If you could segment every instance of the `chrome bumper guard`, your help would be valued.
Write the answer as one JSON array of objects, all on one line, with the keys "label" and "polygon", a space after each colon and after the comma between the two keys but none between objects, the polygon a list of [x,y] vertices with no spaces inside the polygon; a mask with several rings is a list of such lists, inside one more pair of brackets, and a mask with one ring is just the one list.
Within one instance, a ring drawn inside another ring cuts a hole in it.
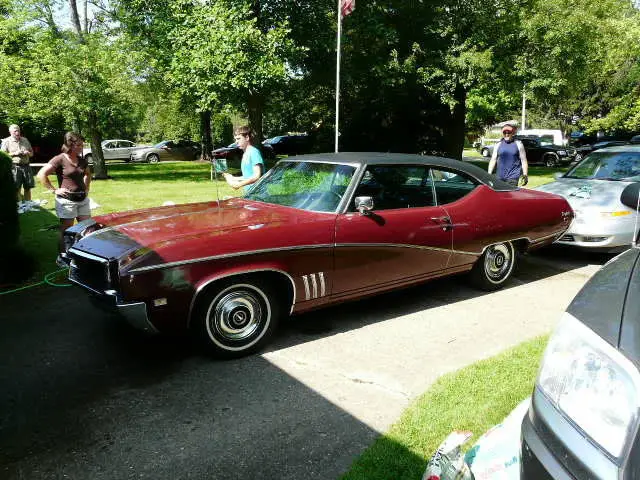
[{"label": "chrome bumper guard", "polygon": [[147,312],[147,308],[145,302],[125,303],[119,303],[116,292],[112,290],[102,293],[91,289],[70,277],[70,281],[89,291],[91,303],[98,308],[109,313],[114,313],[126,320],[132,327],[149,334],[157,334],[158,331],[149,320]]}]

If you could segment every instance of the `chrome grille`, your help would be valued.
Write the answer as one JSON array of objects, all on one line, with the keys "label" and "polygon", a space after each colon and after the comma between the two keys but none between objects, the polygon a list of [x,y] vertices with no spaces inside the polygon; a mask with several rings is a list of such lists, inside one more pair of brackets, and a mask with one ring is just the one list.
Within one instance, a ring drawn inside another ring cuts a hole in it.
[{"label": "chrome grille", "polygon": [[82,252],[77,250],[71,249],[69,255],[71,259],[70,268],[70,279],[90,289],[101,293],[112,288],[111,274],[109,268],[109,263],[107,259]]}]

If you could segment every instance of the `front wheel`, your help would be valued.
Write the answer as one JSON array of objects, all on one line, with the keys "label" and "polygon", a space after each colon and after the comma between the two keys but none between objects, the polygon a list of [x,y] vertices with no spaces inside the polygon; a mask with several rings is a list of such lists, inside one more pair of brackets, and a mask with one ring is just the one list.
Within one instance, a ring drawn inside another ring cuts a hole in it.
[{"label": "front wheel", "polygon": [[483,254],[474,266],[470,274],[470,278],[474,286],[483,290],[490,291],[497,290],[503,287],[511,275],[514,269],[516,261],[515,248],[511,242],[505,242],[492,245],[486,248]]},{"label": "front wheel", "polygon": [[158,163],[159,161],[159,156],[156,154],[149,154],[147,158],[148,162],[151,163]]},{"label": "front wheel", "polygon": [[93,159],[91,154],[88,154],[84,157],[88,165],[93,165]]},{"label": "front wheel", "polygon": [[490,152],[488,148],[483,148],[481,151],[481,155],[484,157],[488,157],[490,156]]},{"label": "front wheel", "polygon": [[555,167],[558,163],[558,157],[553,154],[549,154],[544,157],[544,162],[547,167]]},{"label": "front wheel", "polygon": [[247,355],[258,350],[267,343],[277,326],[279,314],[279,303],[275,295],[267,285],[257,281],[242,281],[229,282],[214,290],[207,291],[201,300],[194,319],[198,334],[205,347],[216,356],[227,358],[235,358]]}]

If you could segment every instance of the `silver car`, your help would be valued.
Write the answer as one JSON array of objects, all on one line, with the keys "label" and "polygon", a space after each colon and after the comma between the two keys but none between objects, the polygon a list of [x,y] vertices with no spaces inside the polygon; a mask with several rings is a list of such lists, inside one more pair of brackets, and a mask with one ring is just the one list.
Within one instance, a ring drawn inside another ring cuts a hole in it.
[{"label": "silver car", "polygon": [[163,141],[153,146],[140,148],[133,151],[130,158],[134,162],[141,162],[156,163],[162,160],[195,160],[201,154],[197,143],[185,140],[175,142],[173,141]]},{"label": "silver car", "polygon": [[566,198],[575,212],[575,217],[572,224],[565,234],[556,243],[575,246],[586,249],[612,252],[621,251],[629,247],[633,240],[637,217],[635,211],[621,202],[621,195],[624,189],[632,183],[640,181],[640,145],[626,145],[601,149],[591,153],[567,172],[558,176],[554,182],[535,188],[539,190],[561,195]]},{"label": "silver car", "polygon": [[[133,141],[118,139],[112,139],[110,140],[105,140],[101,143],[104,159],[107,160],[119,159],[129,161],[132,152],[139,147]],[[91,148],[83,148],[83,155],[90,165],[93,163],[93,157]]]}]

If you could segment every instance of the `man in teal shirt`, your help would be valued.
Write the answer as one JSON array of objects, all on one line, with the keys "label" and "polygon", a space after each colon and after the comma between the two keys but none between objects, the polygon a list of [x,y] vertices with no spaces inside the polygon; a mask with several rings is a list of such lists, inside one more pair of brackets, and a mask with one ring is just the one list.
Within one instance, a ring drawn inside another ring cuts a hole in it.
[{"label": "man in teal shirt", "polygon": [[263,173],[264,167],[264,163],[260,151],[252,143],[252,132],[248,126],[237,127],[234,133],[234,138],[236,143],[244,152],[242,157],[241,166],[242,177],[235,177],[227,173],[223,174],[225,179],[230,186],[235,189],[243,188],[246,194],[250,190],[252,185],[260,178]]}]

